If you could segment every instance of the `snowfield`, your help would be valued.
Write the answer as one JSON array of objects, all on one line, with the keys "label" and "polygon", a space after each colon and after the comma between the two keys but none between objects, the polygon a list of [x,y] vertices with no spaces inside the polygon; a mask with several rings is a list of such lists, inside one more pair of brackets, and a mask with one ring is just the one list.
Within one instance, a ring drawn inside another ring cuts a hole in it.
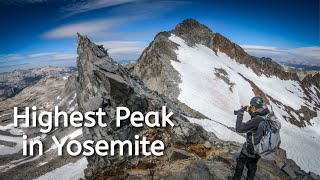
[{"label": "snowfield", "polygon": [[83,157],[76,162],[74,163],[70,163],[63,166],[45,174],[37,178],[37,180],[54,180],[59,179],[68,180],[72,180],[77,179],[84,178],[84,170],[87,166],[88,163],[85,157]]},{"label": "snowfield", "polygon": [[[175,61],[171,61],[172,66],[179,72],[182,82],[178,85],[181,91],[177,99],[211,119],[199,119],[189,118],[190,121],[201,125],[207,130],[215,133],[221,140],[236,141],[242,143],[246,140],[243,137],[229,129],[228,127],[235,127],[236,117],[232,112],[249,103],[250,99],[255,96],[251,86],[243,77],[249,79],[260,89],[266,94],[270,96],[284,105],[289,106],[296,110],[300,110],[301,106],[314,107],[314,105],[304,99],[305,95],[299,83],[291,80],[282,80],[275,76],[268,77],[264,75],[259,76],[251,69],[242,64],[236,62],[225,54],[218,51],[217,53],[203,45],[188,46],[182,39],[172,34],[168,39],[178,44],[178,50],[176,50],[177,58],[180,62]],[[320,126],[319,111],[317,117],[312,120],[313,126],[308,125],[304,128],[300,128],[287,122],[282,116],[290,116],[284,109],[285,107],[277,105],[269,99],[277,116],[282,124],[282,132],[281,130],[282,142],[281,147],[286,150],[288,158],[292,159],[305,171],[312,171],[320,175]],[[250,119],[247,114],[244,119]],[[311,91],[315,91],[313,86]]]}]

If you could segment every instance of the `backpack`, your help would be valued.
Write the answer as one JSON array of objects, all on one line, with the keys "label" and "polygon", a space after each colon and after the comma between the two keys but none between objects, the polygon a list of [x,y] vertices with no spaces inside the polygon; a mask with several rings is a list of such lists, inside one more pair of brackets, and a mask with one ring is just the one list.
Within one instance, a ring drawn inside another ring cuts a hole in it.
[{"label": "backpack", "polygon": [[276,116],[275,116],[271,105],[271,110],[266,116],[262,117],[266,120],[260,123],[264,123],[263,128],[263,134],[261,139],[259,143],[256,144],[254,141],[254,136],[252,133],[252,142],[254,150],[254,153],[258,155],[265,155],[269,154],[273,152],[277,149],[279,148],[281,142],[280,133],[281,123],[277,120]]}]

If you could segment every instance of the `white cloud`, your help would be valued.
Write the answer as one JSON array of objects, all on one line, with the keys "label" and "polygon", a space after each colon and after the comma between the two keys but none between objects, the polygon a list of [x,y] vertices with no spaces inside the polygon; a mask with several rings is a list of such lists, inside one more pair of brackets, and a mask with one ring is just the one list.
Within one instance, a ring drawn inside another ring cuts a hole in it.
[{"label": "white cloud", "polygon": [[107,49],[111,57],[116,60],[136,60],[141,54],[144,49],[148,46],[149,42],[147,41],[101,41],[103,42],[98,42],[95,44],[103,45],[104,48]]},{"label": "white cloud", "polygon": [[57,52],[44,52],[46,53],[41,53],[29,54],[28,57],[35,58],[36,57],[40,57],[52,55],[57,54]]},{"label": "white cloud", "polygon": [[88,1],[81,1],[70,5],[62,9],[62,11],[70,12],[66,15],[69,16],[71,16],[77,14],[94,10],[99,9],[110,7],[118,5],[125,4],[130,2],[134,2],[136,0],[92,0]]},{"label": "white cloud", "polygon": [[0,60],[4,60],[1,62],[6,62],[11,63],[8,61],[4,61],[7,60],[26,60],[33,61],[52,60],[58,60],[71,59],[75,59],[77,56],[78,55],[74,53],[70,53],[52,52],[43,52],[39,53],[29,54],[24,55],[16,54],[0,55]]},{"label": "white cloud", "polygon": [[5,61],[10,60],[8,61],[15,60],[23,59],[23,56],[19,54],[3,54],[5,55],[0,55],[0,59],[1,61]]},{"label": "white cloud", "polygon": [[290,49],[286,49],[268,46],[245,45],[244,45],[240,46],[247,52],[252,55],[260,57],[269,57],[274,59],[275,61],[280,62],[293,63],[314,64],[320,65],[320,46],[306,47],[296,48]]},{"label": "white cloud", "polygon": [[242,48],[248,49],[252,49],[265,50],[278,50],[278,48],[270,46],[265,46],[251,45],[241,45]]},{"label": "white cloud", "polygon": [[[37,66],[40,64],[46,65],[45,64],[51,65],[56,64],[54,65],[64,64],[75,65],[77,54],[73,53],[69,53],[49,52],[41,52],[43,53],[38,53],[22,55],[15,54],[1,55],[0,56],[0,60],[2,60],[0,63],[0,71],[2,71],[8,68],[14,69],[15,68],[19,68],[23,65],[29,64],[28,65],[30,66],[35,65],[33,66]],[[13,61],[15,60],[20,60],[18,61]]]},{"label": "white cloud", "polygon": [[42,35],[45,38],[62,38],[75,37],[77,32],[90,36],[90,38],[95,37],[100,38],[109,38],[116,39],[116,37],[126,36],[130,35],[139,34],[136,32],[122,32],[118,27],[122,25],[132,24],[133,22],[142,20],[147,19],[155,18],[175,9],[184,7],[184,5],[189,4],[189,2],[183,1],[165,1],[127,0],[94,0],[90,1],[83,1],[69,6],[62,9],[67,12],[70,11],[73,13],[85,12],[95,10],[100,8],[107,7],[116,6],[107,10],[108,11],[105,18],[99,19],[94,19],[75,23],[65,24],[50,30]]},{"label": "white cloud", "polygon": [[320,60],[320,47],[318,46],[313,46],[311,47],[306,47],[291,49],[288,51],[296,54],[299,54],[315,58]]},{"label": "white cloud", "polygon": [[71,53],[56,53],[58,54],[55,54],[51,57],[49,57],[45,60],[75,60],[77,58],[77,54]]},{"label": "white cloud", "polygon": [[127,21],[128,21],[128,19],[122,18],[114,18],[112,19],[103,19],[88,21],[77,23],[70,24],[61,26],[51,30],[42,35],[44,36],[42,37],[49,38],[57,38],[76,37],[77,32],[81,34],[91,35],[95,36],[100,34],[100,35],[104,32],[110,30],[115,27],[120,25]]}]

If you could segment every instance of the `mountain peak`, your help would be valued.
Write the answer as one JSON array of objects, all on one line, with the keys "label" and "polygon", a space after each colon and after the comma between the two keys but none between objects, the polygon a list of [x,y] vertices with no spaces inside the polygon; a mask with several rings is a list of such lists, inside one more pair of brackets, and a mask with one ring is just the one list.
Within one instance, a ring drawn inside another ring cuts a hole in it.
[{"label": "mountain peak", "polygon": [[210,45],[213,38],[214,34],[211,29],[204,25],[198,22],[197,20],[193,19],[187,19],[176,25],[175,29],[174,29],[171,31],[170,32],[180,37],[185,40],[188,44],[188,45],[192,46],[196,44],[202,44],[208,46]]},{"label": "mountain peak", "polygon": [[[79,54],[83,54],[83,52],[91,51],[93,54],[100,58],[107,57],[103,60],[107,59],[111,59],[106,49],[104,49],[102,45],[97,45],[91,42],[89,38],[87,36],[77,33],[78,39],[78,44],[77,53]],[[87,61],[98,60],[100,61],[100,59],[93,58],[96,56],[89,56],[91,57],[87,59]],[[81,59],[80,57],[79,59]]]},{"label": "mountain peak", "polygon": [[192,30],[196,28],[199,29],[199,28],[203,29],[207,29],[208,31],[212,32],[211,29],[210,29],[206,26],[202,24],[196,20],[191,18],[187,19],[186,19],[176,25],[175,30],[179,31],[180,30],[184,31],[187,30]]}]

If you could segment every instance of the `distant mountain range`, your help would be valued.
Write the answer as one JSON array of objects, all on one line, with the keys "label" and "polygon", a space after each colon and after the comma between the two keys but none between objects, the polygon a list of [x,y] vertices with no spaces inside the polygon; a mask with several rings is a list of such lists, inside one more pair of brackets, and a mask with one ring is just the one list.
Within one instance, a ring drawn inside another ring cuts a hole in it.
[{"label": "distant mountain range", "polygon": [[67,76],[76,71],[76,68],[60,67],[54,67],[48,66],[46,67],[39,68],[24,70],[17,70],[10,72],[6,72],[0,73],[0,101],[4,100],[17,94],[23,89],[38,82],[41,79],[49,75],[52,75],[63,74]]},{"label": "distant mountain range", "polygon": [[320,71],[320,65],[315,65],[301,64],[285,63],[283,63],[284,65],[299,69],[306,71]]}]

